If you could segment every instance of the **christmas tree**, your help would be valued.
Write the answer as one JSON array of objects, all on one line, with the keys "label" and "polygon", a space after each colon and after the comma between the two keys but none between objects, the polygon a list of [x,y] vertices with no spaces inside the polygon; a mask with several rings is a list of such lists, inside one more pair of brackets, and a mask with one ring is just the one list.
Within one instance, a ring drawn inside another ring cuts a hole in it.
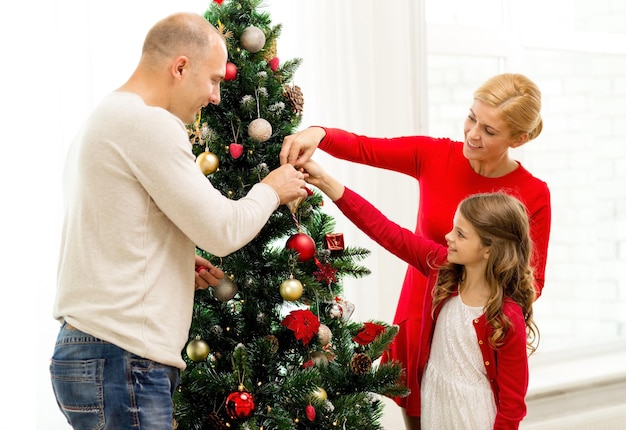
[{"label": "christmas tree", "polygon": [[[182,353],[188,366],[181,376],[181,384],[175,395],[175,425],[179,430],[212,429],[379,429],[383,406],[380,396],[406,395],[400,364],[376,362],[397,333],[397,328],[380,321],[355,322],[349,319],[355,307],[342,296],[341,280],[345,277],[364,278],[370,271],[359,263],[370,253],[367,249],[347,246],[341,234],[334,232],[334,219],[322,211],[323,198],[318,192],[309,190],[309,197],[280,207],[253,241],[235,253],[219,259],[198,248],[199,253],[223,269],[227,275],[217,287],[197,292],[189,343]],[[272,25],[269,14],[259,10],[261,0],[215,0],[205,14],[206,19],[224,34],[229,54],[220,106],[207,105],[189,132],[198,166],[217,189],[230,198],[237,199],[245,195],[254,184],[279,165],[279,154],[283,138],[296,130],[302,119],[303,95],[292,79],[302,60],[294,59],[280,63],[275,51],[282,25]]]}]

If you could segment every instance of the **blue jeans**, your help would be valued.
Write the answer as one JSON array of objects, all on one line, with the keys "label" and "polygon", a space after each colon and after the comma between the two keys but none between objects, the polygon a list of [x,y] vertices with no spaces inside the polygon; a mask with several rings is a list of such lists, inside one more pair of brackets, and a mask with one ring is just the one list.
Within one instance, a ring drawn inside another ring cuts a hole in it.
[{"label": "blue jeans", "polygon": [[173,430],[173,409],[172,396],[180,380],[180,372],[177,368],[160,364],[132,354],[114,345],[80,331],[64,323],[60,329],[50,366],[52,385],[59,407],[74,430]]}]

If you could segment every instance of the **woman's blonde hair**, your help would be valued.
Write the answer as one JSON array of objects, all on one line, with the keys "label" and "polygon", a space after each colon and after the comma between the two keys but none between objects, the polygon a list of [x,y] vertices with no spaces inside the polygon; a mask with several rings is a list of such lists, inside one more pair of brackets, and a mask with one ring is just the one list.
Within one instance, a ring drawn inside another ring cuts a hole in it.
[{"label": "woman's blonde hair", "polygon": [[[483,245],[490,247],[485,273],[485,279],[489,289],[489,296],[485,311],[488,323],[492,326],[493,332],[489,340],[493,348],[497,349],[502,344],[511,324],[507,317],[503,314],[503,303],[507,296],[522,307],[527,330],[527,346],[531,353],[535,351],[539,338],[539,333],[533,318],[532,305],[536,298],[533,273],[530,263],[532,247],[529,231],[529,222],[526,209],[519,200],[506,193],[478,193],[463,200],[458,207],[460,214],[473,226]],[[456,292],[464,276],[464,266],[448,262],[439,268],[438,278],[433,294],[433,309],[446,298]]]},{"label": "woman's blonde hair", "polygon": [[511,131],[511,138],[515,138],[527,132],[529,141],[535,138],[542,132],[543,122],[541,116],[541,93],[537,85],[523,74],[504,73],[492,77],[482,84],[474,93],[474,99],[482,102],[499,110],[502,118],[507,124]]}]

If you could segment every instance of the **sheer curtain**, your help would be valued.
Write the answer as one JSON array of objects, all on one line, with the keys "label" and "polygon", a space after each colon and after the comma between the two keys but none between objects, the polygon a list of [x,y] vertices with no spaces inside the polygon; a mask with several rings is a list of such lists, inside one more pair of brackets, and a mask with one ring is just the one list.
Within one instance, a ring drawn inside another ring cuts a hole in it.
[{"label": "sheer curtain", "polygon": [[[0,5],[0,46],[4,55],[1,69],[3,124],[0,131],[3,150],[0,165],[3,208],[1,222],[3,244],[0,277],[6,296],[1,317],[4,325],[2,366],[10,378],[4,381],[12,400],[2,406],[4,428],[68,429],[54,402],[48,376],[48,362],[58,325],[51,318],[61,217],[60,181],[65,150],[83,120],[105,94],[121,85],[136,66],[145,33],[155,21],[175,11],[205,12],[209,0],[170,0],[87,2],[80,0],[53,1],[31,0]],[[272,15],[272,24],[283,23],[283,32],[278,42],[278,55],[284,60],[297,57],[304,59],[294,82],[302,88],[305,99],[303,127],[318,124],[376,136],[413,134],[424,130],[423,66],[423,1],[399,0],[390,4],[367,0],[334,2],[329,0],[267,0],[263,7]],[[336,231],[344,233],[347,244],[365,246],[373,252],[364,263],[373,271],[371,276],[345,284],[345,298],[356,304],[354,319],[365,320],[372,318],[392,320],[405,266],[351,226],[329,203],[325,207],[337,220]],[[401,225],[414,227],[416,184],[397,175],[332,159],[321,152],[315,157],[346,183],[367,197]],[[387,407],[385,429],[401,428],[396,406]]]},{"label": "sheer curtain", "polygon": [[[425,131],[425,105],[424,43],[421,2],[406,0],[387,5],[374,1],[340,1],[294,2],[287,0],[273,0],[271,4],[273,21],[284,25],[278,44],[279,58],[302,58],[303,62],[295,76],[295,83],[303,88],[304,98],[303,128],[309,125],[319,125],[342,128],[356,133],[380,137],[413,134]],[[372,271],[372,275],[359,280],[345,282],[345,297],[356,304],[355,317],[359,319],[380,318],[391,322],[406,266],[357,230],[328,202],[325,209],[337,219],[337,232],[343,232],[347,244],[365,246],[373,252],[365,263]],[[319,150],[314,157],[350,187],[361,193],[397,222],[409,228],[414,228],[416,208],[416,183],[401,175],[333,159]]]}]

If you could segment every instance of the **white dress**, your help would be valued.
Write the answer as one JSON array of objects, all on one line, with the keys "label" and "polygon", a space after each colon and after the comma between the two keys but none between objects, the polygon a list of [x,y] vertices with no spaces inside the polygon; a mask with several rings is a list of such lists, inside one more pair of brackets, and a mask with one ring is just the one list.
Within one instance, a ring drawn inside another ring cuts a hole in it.
[{"label": "white dress", "polygon": [[473,320],[483,314],[483,307],[472,307],[464,304],[460,295],[451,298],[444,304],[437,319],[433,336],[430,355],[421,383],[421,430],[492,430],[495,421],[496,409],[494,398],[487,376],[482,356],[477,341],[477,337],[473,324]]}]

